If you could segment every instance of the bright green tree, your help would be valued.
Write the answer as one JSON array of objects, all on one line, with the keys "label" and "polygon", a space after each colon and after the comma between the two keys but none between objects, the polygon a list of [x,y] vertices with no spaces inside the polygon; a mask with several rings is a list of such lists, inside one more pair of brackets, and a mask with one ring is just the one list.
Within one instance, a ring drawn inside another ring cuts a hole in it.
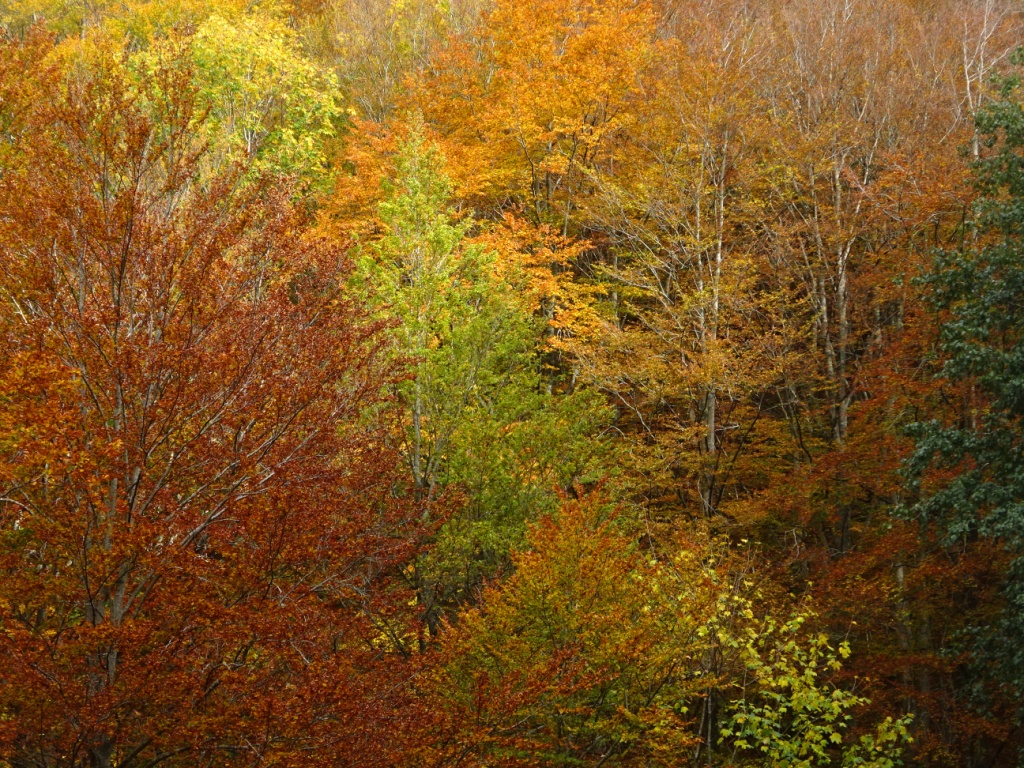
[{"label": "bright green tree", "polygon": [[362,253],[359,274],[369,300],[396,323],[393,333],[395,355],[410,362],[410,377],[397,388],[403,423],[403,448],[417,493],[424,499],[435,500],[444,489],[457,488],[465,496],[459,512],[446,523],[424,572],[428,575],[424,595],[428,616],[436,616],[440,605],[459,596],[507,563],[510,550],[522,540],[527,520],[558,507],[557,490],[586,479],[598,467],[602,446],[594,437],[606,415],[594,393],[550,394],[541,382],[540,348],[543,325],[526,308],[522,281],[512,269],[503,269],[496,254],[469,240],[470,220],[457,218],[449,207],[450,187],[441,153],[415,129],[397,154],[394,179],[378,212],[386,233]]}]

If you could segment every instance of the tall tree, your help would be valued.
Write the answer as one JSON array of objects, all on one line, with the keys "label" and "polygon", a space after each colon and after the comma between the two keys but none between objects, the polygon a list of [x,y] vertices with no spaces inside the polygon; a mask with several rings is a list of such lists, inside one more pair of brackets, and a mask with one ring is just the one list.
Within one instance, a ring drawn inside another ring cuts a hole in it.
[{"label": "tall tree", "polygon": [[[412,709],[402,701],[408,669],[387,658],[402,653],[405,597],[389,586],[389,576],[414,555],[420,515],[395,497],[397,459],[384,448],[380,428],[360,417],[380,399],[390,368],[380,360],[383,337],[343,290],[349,264],[336,247],[303,235],[307,221],[291,203],[288,185],[273,177],[238,185],[244,166],[199,183],[205,149],[189,135],[199,119],[193,69],[185,58],[138,81],[125,70],[121,56],[109,53],[62,77],[36,77],[37,97],[0,179],[0,426],[0,647],[6,662],[0,674],[0,761],[22,767],[76,766],[394,764]],[[26,60],[18,42],[0,48],[4,62]]]},{"label": "tall tree", "polygon": [[429,574],[422,586],[426,613],[433,623],[439,604],[466,595],[484,574],[491,575],[507,563],[510,550],[522,540],[526,521],[557,506],[556,490],[583,479],[596,468],[601,448],[595,436],[604,414],[592,392],[552,393],[543,385],[540,354],[543,322],[528,310],[524,282],[514,263],[500,263],[496,252],[469,238],[470,219],[457,219],[449,206],[451,192],[440,152],[414,127],[395,155],[395,178],[387,183],[379,214],[384,236],[365,248],[359,276],[372,302],[397,323],[392,332],[395,354],[411,361],[410,378],[396,386],[404,417],[402,444],[418,497],[431,503],[447,488],[464,493],[463,509],[445,523],[426,568]]},{"label": "tall tree", "polygon": [[[974,237],[964,249],[941,253],[924,281],[930,302],[942,321],[939,348],[943,358],[941,380],[960,404],[956,420],[935,420],[914,425],[917,447],[908,467],[924,497],[911,509],[926,526],[938,526],[951,543],[981,537],[1000,542],[1013,554],[1003,591],[1004,605],[999,619],[990,627],[977,627],[981,668],[994,663],[994,683],[1018,700],[1024,690],[1024,652],[1017,641],[1024,627],[1024,403],[1024,253],[1024,118],[1018,74],[1005,78],[999,99],[978,111],[977,125],[983,151],[975,166],[981,194]],[[1015,64],[1024,63],[1024,54],[1016,53]]]}]

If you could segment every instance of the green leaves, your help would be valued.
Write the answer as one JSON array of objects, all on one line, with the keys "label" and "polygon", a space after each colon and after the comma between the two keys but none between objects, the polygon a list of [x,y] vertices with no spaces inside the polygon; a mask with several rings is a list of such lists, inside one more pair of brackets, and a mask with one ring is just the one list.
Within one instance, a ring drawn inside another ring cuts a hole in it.
[{"label": "green leaves", "polygon": [[932,270],[922,280],[933,310],[943,318],[939,348],[944,358],[940,377],[962,397],[962,411],[957,422],[920,422],[911,429],[918,442],[907,468],[914,488],[923,490],[923,497],[911,510],[923,523],[937,525],[950,541],[976,536],[1000,540],[1019,557],[1012,567],[1004,589],[1008,604],[994,630],[977,628],[980,669],[995,661],[996,683],[1024,691],[1024,654],[1015,640],[1024,629],[1024,587],[1020,578],[1024,562],[1019,556],[1024,545],[1024,317],[1024,161],[1024,116],[1017,77],[1004,78],[1001,98],[979,113],[977,124],[993,152],[976,163],[975,170],[983,196],[977,207],[978,218],[972,244],[963,250],[937,254]]},{"label": "green leaves", "polygon": [[419,495],[434,500],[445,488],[458,488],[465,494],[465,506],[441,529],[436,548],[423,567],[441,602],[457,598],[508,563],[509,550],[522,543],[526,521],[558,507],[556,489],[586,478],[595,466],[601,446],[592,438],[606,414],[595,394],[589,392],[561,395],[549,393],[541,384],[539,351],[543,325],[527,310],[521,277],[511,265],[499,263],[499,255],[469,241],[471,220],[457,218],[448,207],[451,188],[441,155],[415,127],[395,159],[395,174],[378,214],[385,234],[362,250],[358,279],[367,298],[383,317],[393,320],[392,338],[395,356],[408,362],[410,377],[397,387],[403,418],[403,447]]},{"label": "green leaves", "polygon": [[193,66],[197,104],[206,114],[197,129],[200,137],[209,143],[215,160],[222,164],[240,161],[253,165],[254,170],[297,175],[308,182],[323,185],[329,180],[324,142],[334,136],[341,113],[335,77],[303,57],[295,33],[282,20],[267,14],[251,14],[233,18],[212,14],[201,23],[195,33],[183,38],[175,35],[134,56],[135,67],[151,72],[183,45]]},{"label": "green leaves", "polygon": [[720,732],[722,741],[729,740],[736,750],[758,752],[767,757],[767,764],[781,768],[806,768],[834,765],[838,755],[843,766],[869,766],[873,768],[890,768],[902,764],[899,759],[904,744],[911,740],[907,731],[910,716],[894,721],[889,717],[879,725],[875,733],[862,737],[859,743],[841,750],[846,732],[853,722],[852,711],[870,701],[825,681],[821,677],[841,669],[841,659],[850,656],[850,646],[845,640],[833,649],[824,633],[804,637],[803,626],[811,614],[796,614],[780,627],[770,617],[759,630],[749,629],[740,652],[751,682],[744,686],[744,696],[731,704],[733,713]]}]

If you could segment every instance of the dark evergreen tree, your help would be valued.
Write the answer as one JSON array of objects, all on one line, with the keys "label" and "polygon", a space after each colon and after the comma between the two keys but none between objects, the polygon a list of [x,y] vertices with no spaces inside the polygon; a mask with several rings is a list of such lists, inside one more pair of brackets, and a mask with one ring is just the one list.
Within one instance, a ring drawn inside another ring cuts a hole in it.
[{"label": "dark evergreen tree", "polygon": [[[923,492],[912,510],[925,525],[938,527],[950,540],[988,538],[1004,544],[1013,555],[1003,588],[1004,603],[999,620],[991,627],[975,627],[977,667],[1018,699],[1024,688],[1024,565],[1024,108],[1021,103],[1020,77],[1014,76],[1002,80],[999,99],[980,112],[976,123],[986,151],[974,167],[981,194],[969,243],[962,250],[938,253],[932,270],[922,279],[932,308],[942,315],[939,351],[943,360],[940,377],[966,393],[966,403],[959,423],[926,422],[913,425],[917,445],[908,467],[914,490]],[[1024,63],[1024,51],[1017,51],[1016,64]],[[930,476],[939,482],[921,482]]]}]

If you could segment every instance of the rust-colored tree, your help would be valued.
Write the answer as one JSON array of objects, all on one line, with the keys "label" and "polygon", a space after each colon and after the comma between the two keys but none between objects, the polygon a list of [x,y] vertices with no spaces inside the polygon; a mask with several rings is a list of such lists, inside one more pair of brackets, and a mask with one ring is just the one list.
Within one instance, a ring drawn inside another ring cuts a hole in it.
[{"label": "rust-colored tree", "polygon": [[[306,222],[285,180],[244,181],[244,169],[202,182],[192,72],[179,61],[141,81],[115,56],[100,52],[60,77],[32,68],[35,107],[21,114],[0,183],[0,633],[0,765],[140,768],[161,765],[394,765],[416,708],[403,701],[410,667],[393,662],[403,654],[403,597],[392,578],[418,544],[420,518],[406,502],[369,412],[390,372],[378,362],[379,334],[341,289],[349,266],[341,250],[305,236]],[[0,50],[5,62],[39,60],[9,41]]]}]

